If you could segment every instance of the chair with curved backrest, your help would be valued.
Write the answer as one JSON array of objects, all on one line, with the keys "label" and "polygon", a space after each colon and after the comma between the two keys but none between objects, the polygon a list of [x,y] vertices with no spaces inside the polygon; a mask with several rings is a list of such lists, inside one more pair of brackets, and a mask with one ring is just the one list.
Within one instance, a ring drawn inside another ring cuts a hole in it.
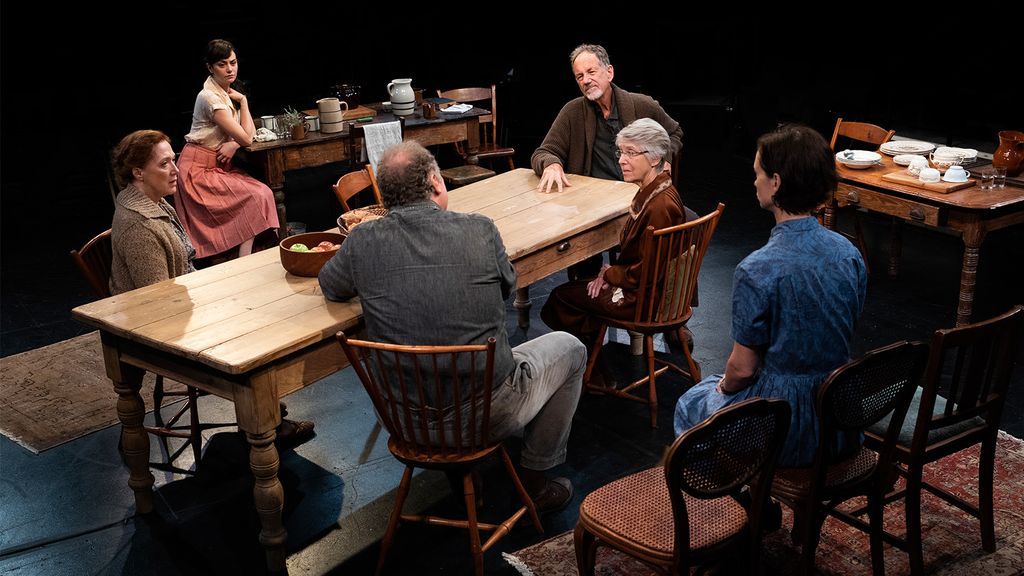
[{"label": "chair with curved backrest", "polygon": [[[656,358],[653,340],[655,334],[674,332],[684,325],[692,314],[692,301],[701,264],[725,205],[720,202],[714,212],[680,225],[656,230],[649,226],[642,239],[640,280],[634,316],[630,321],[595,315],[602,323],[588,360],[584,381],[588,389],[629,399],[648,403],[652,428],[657,426],[657,411],[656,376],[670,368],[690,378],[695,382],[701,380],[699,367],[693,359],[690,348],[684,341],[681,347],[688,366],[688,372],[671,363]],[[609,326],[643,334],[648,373],[645,377],[618,389],[590,384],[590,378]],[[632,390],[647,383],[647,398],[629,394]]]},{"label": "chair with curved backrest", "polygon": [[[144,427],[146,431],[161,438],[167,462],[150,462],[153,468],[166,471],[189,474],[194,472],[173,466],[174,462],[187,447],[191,447],[196,470],[200,467],[203,429],[225,426],[222,424],[201,424],[198,416],[197,403],[198,391],[194,388],[186,386],[184,391],[165,391],[162,375],[156,375],[153,396],[154,416],[157,426],[153,427],[148,426]],[[76,266],[99,299],[111,297],[109,285],[112,259],[112,245],[111,230],[107,229],[90,240],[80,250],[71,250],[70,254]],[[164,396],[185,396],[188,400],[165,424],[161,411]],[[188,440],[172,453],[165,441],[170,437]],[[189,426],[180,426],[176,424],[187,411],[190,416]]]},{"label": "chair with curved backrest", "polygon": [[460,103],[475,103],[490,110],[490,113],[479,117],[480,127],[480,142],[478,150],[468,150],[464,143],[455,143],[456,150],[467,165],[443,170],[442,175],[448,183],[454,186],[461,186],[493,176],[495,172],[479,166],[481,161],[488,162],[505,157],[510,170],[515,168],[514,163],[515,148],[498,145],[496,87],[493,83],[490,87],[481,87],[461,88],[436,91],[439,97],[453,100]]},{"label": "chair with curved backrest", "polygon": [[[838,138],[843,137],[847,139],[870,144],[877,147],[891,140],[896,130],[886,130],[876,125],[868,123],[845,121],[840,116],[837,120],[830,142],[830,147],[835,153],[835,145]],[[854,235],[842,233],[845,237],[851,240],[861,253],[867,270],[870,274],[870,269],[867,248],[865,244],[861,219],[858,215],[854,220]],[[898,231],[894,228],[893,233],[893,238],[898,238]],[[893,227],[899,226],[898,220],[894,220]]]},{"label": "chair with curved backrest", "polygon": [[[808,575],[813,574],[816,551],[824,521],[830,515],[869,533],[873,571],[877,574],[884,573],[883,540],[883,498],[892,478],[893,454],[899,428],[925,364],[927,348],[924,344],[903,341],[874,350],[834,370],[818,388],[815,405],[820,439],[812,467],[777,469],[771,493],[794,511],[793,539],[802,545],[801,572]],[[893,423],[887,428],[878,453],[860,446],[860,435],[868,427],[891,414]],[[838,505],[856,496],[867,496],[870,524],[837,509]]]},{"label": "chair with curved backrest", "polygon": [[[406,346],[350,339],[342,332],[337,332],[337,338],[371,399],[378,418],[389,433],[388,448],[395,458],[406,465],[382,542],[376,573],[381,574],[400,521],[413,521],[468,529],[476,576],[483,575],[483,553],[509,532],[527,512],[539,533],[543,531],[534,503],[527,494],[501,441],[492,440],[489,435],[495,340],[491,337],[486,344],[453,346]],[[414,468],[438,469],[461,477],[467,519],[456,519],[403,514],[402,509],[409,491]],[[473,472],[482,460],[495,453],[499,454],[523,505],[500,524],[478,522]],[[481,545],[482,530],[492,531],[491,536]]]},{"label": "chair with curved backrest", "polygon": [[369,164],[365,164],[362,169],[350,172],[341,176],[332,187],[335,195],[342,206],[344,212],[348,212],[351,208],[348,203],[348,200],[358,193],[368,188],[372,188],[373,194],[377,204],[383,204],[382,197],[372,168]]},{"label": "chair with curved backrest", "polygon": [[[909,553],[912,574],[924,574],[922,545],[921,490],[925,490],[980,520],[982,547],[987,552],[996,551],[993,506],[993,482],[997,436],[1018,345],[1024,329],[1024,306],[1017,305],[1004,314],[988,320],[956,328],[939,330],[933,335],[929,359],[922,384],[917,390],[895,447],[895,460],[903,464],[899,472],[906,478],[906,487],[887,496],[886,501],[905,499],[906,539],[894,539],[893,544]],[[978,506],[974,505],[923,480],[923,470],[926,465],[980,443]],[[883,427],[877,424],[866,431],[866,445],[879,447],[883,440]]]},{"label": "chair with curved backrest", "polygon": [[[702,566],[731,554],[745,562],[745,573],[756,573],[761,541],[761,519],[778,457],[787,434],[790,422],[790,405],[783,399],[754,399],[740,402],[716,412],[707,420],[680,436],[669,450],[665,464],[619,479],[592,492],[583,501],[574,535],[578,569],[581,575],[594,575],[597,547],[608,546],[672,574],[689,574],[691,567]],[[749,511],[738,501],[745,485],[752,486]]]}]

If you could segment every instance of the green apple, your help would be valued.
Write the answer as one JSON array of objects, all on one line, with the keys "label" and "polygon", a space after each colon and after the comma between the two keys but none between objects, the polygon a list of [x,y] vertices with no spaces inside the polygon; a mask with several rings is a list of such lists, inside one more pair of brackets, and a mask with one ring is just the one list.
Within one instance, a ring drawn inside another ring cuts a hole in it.
[{"label": "green apple", "polygon": [[297,252],[308,252],[309,248],[305,244],[301,243],[296,243],[290,246],[290,250]]}]

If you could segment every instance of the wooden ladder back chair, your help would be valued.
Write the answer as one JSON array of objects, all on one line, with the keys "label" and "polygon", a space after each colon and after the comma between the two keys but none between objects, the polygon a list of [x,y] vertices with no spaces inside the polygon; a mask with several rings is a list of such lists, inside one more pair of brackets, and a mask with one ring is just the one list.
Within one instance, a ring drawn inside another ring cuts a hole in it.
[{"label": "wooden ladder back chair", "polygon": [[[594,575],[597,547],[611,547],[671,574],[689,574],[691,567],[701,566],[730,554],[744,559],[746,573],[756,573],[761,541],[761,512],[766,503],[777,461],[788,432],[791,416],[789,404],[785,400],[753,398],[737,403],[713,414],[709,419],[683,434],[672,445],[664,465],[628,476],[597,489],[584,499],[574,534],[578,571],[584,575]],[[745,485],[751,487],[751,505],[746,510],[738,499]]]},{"label": "wooden ladder back chair", "polygon": [[[907,539],[893,539],[896,546],[908,552],[912,574],[922,574],[924,570],[921,522],[921,489],[925,490],[979,519],[983,550],[995,552],[995,537],[993,507],[993,482],[996,446],[1000,422],[1014,365],[1014,357],[1024,330],[1024,306],[1017,305],[1004,314],[988,320],[955,328],[935,331],[931,343],[931,351],[921,388],[917,389],[910,411],[902,427],[895,450],[895,459],[902,464],[899,472],[907,479],[905,488],[889,494],[886,501],[905,499]],[[980,443],[978,506],[923,480],[925,465]],[[882,442],[881,429],[877,426],[867,430],[866,443],[875,448]]]},{"label": "wooden ladder back chair", "polygon": [[468,88],[461,88],[442,91],[438,89],[438,97],[449,98],[460,103],[481,103],[489,108],[490,113],[479,117],[481,131],[480,148],[476,151],[466,150],[461,144],[457,144],[460,153],[469,164],[478,164],[480,160],[490,160],[498,158],[506,158],[510,170],[515,168],[514,163],[515,148],[498,145],[497,137],[498,133],[497,126],[498,112],[496,94],[496,87],[493,83],[490,87]]},{"label": "wooden ladder back chair", "polygon": [[371,165],[365,164],[362,169],[356,170],[342,175],[332,187],[335,195],[342,206],[343,212],[347,212],[351,210],[348,201],[355,195],[371,187],[377,205],[383,205],[382,197]]},{"label": "wooden ladder back chair", "polygon": [[[382,573],[399,521],[410,521],[468,529],[476,575],[483,575],[483,553],[509,532],[524,515],[528,514],[538,532],[543,532],[534,504],[526,492],[502,443],[491,439],[489,433],[495,342],[491,337],[486,344],[453,346],[407,346],[349,339],[342,331],[336,336],[371,399],[378,418],[389,434],[388,448],[394,456],[406,466],[382,543],[376,574]],[[410,488],[413,470],[418,467],[457,473],[461,476],[467,519],[460,519],[404,514],[402,509]],[[497,452],[523,504],[509,517],[498,525],[478,521],[476,497],[471,474],[481,460]],[[481,544],[481,530],[493,533]]]},{"label": "wooden ladder back chair", "polygon": [[[876,125],[868,123],[845,121],[839,116],[836,123],[830,142],[830,148],[836,153],[835,146],[837,139],[841,136],[848,139],[866,143],[877,147],[891,140],[896,130],[886,130]],[[855,245],[861,253],[867,270],[870,274],[869,258],[863,232],[863,225],[860,217],[856,216],[854,220],[854,235],[840,232]],[[898,220],[893,220],[893,241],[899,237]],[[894,245],[891,250],[896,251],[899,249]]]},{"label": "wooden ladder back chair", "polygon": [[[653,335],[677,330],[685,324],[692,313],[691,305],[701,264],[725,206],[720,202],[714,211],[704,216],[679,225],[658,230],[649,226],[642,240],[641,253],[640,288],[637,292],[635,315],[631,322],[598,316],[603,323],[589,357],[584,379],[589,389],[629,399],[648,403],[652,428],[657,426],[657,401],[656,376],[671,368],[696,382],[700,380],[700,368],[693,359],[690,347],[681,341],[681,347],[689,369],[684,370],[672,363],[655,358]],[[643,334],[645,352],[648,370],[647,375],[619,389],[590,385],[590,378],[609,326]],[[629,392],[647,383],[647,397],[637,396]]]},{"label": "wooden ladder back chair", "polygon": [[[793,538],[801,543],[801,573],[809,575],[814,573],[815,554],[824,521],[829,515],[869,533],[873,571],[884,573],[882,516],[884,494],[890,482],[895,444],[899,429],[925,365],[927,346],[904,341],[874,350],[836,369],[818,388],[815,405],[819,426],[819,445],[810,468],[778,468],[771,494],[793,509],[794,516]],[[892,414],[881,449],[877,453],[859,445],[863,430]],[[856,496],[867,496],[870,524],[837,509],[838,505]]]},{"label": "wooden ladder back chair", "polygon": [[[175,466],[174,463],[186,448],[191,447],[196,470],[200,467],[202,444],[202,430],[210,428],[221,427],[229,424],[201,424],[198,415],[197,402],[198,392],[194,388],[186,386],[184,390],[165,391],[163,377],[156,374],[153,396],[154,415],[156,426],[144,426],[145,430],[161,439],[161,446],[167,462],[149,462],[154,469],[191,475],[195,472]],[[97,297],[101,299],[111,297],[109,285],[113,255],[112,250],[112,231],[108,229],[88,241],[81,249],[70,252],[73,261]],[[186,403],[168,421],[164,422],[161,408],[165,396],[183,396],[187,398]],[[167,438],[178,438],[187,441],[172,452],[167,442]],[[178,425],[179,420],[187,412],[190,416],[188,425]]]}]

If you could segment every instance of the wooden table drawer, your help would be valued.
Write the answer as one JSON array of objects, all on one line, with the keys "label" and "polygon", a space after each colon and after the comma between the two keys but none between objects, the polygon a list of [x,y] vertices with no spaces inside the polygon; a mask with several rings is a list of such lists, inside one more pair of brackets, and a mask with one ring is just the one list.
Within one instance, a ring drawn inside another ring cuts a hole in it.
[{"label": "wooden table drawer", "polygon": [[835,196],[836,202],[839,207],[853,206],[894,216],[904,220],[922,223],[938,227],[941,217],[941,208],[933,205],[866,189],[840,183]]},{"label": "wooden table drawer", "polygon": [[570,265],[580,262],[593,255],[618,245],[620,234],[628,215],[624,214],[597,227],[545,247],[526,256],[513,261],[517,274],[517,287],[525,287],[551,274],[565,269]]}]

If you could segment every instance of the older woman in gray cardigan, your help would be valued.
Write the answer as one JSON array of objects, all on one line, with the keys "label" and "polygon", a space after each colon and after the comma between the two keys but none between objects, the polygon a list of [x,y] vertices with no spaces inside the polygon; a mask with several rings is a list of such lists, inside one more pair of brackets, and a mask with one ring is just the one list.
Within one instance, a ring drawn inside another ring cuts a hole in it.
[{"label": "older woman in gray cardigan", "polygon": [[174,210],[163,198],[174,193],[177,187],[178,171],[174,161],[175,155],[168,137],[161,132],[153,130],[138,130],[124,137],[113,151],[113,165],[116,178],[123,188],[116,198],[112,229],[112,242],[113,256],[111,267],[110,288],[112,294],[118,294],[194,271],[192,263],[195,251]]}]

